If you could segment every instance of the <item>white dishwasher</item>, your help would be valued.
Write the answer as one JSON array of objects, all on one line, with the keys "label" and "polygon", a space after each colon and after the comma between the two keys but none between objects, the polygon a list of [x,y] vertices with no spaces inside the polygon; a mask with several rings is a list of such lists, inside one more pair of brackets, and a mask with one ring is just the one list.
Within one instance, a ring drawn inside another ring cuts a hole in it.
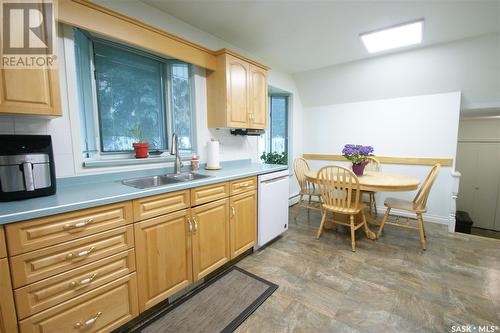
[{"label": "white dishwasher", "polygon": [[258,234],[256,249],[264,245],[284,232],[288,229],[288,222],[289,176],[288,170],[286,170],[260,175],[258,178]]}]

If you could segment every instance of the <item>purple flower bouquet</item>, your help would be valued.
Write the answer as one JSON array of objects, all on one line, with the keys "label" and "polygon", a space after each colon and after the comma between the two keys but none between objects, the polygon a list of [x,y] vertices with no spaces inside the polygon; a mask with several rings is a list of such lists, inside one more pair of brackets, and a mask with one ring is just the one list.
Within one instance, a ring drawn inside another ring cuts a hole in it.
[{"label": "purple flower bouquet", "polygon": [[353,165],[353,172],[359,176],[363,174],[364,168],[367,163],[365,160],[367,156],[372,156],[374,151],[373,147],[369,146],[358,145],[350,144],[346,144],[341,152],[346,159],[351,161]]}]

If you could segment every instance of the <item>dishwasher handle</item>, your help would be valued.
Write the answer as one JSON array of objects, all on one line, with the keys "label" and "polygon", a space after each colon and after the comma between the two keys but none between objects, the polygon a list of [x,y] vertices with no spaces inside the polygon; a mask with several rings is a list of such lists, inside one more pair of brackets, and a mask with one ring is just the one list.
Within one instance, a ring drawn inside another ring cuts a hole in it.
[{"label": "dishwasher handle", "polygon": [[277,178],[269,179],[264,181],[260,181],[261,184],[270,184],[278,182],[282,180],[284,180],[288,178],[290,176],[286,175],[284,176],[282,176]]}]

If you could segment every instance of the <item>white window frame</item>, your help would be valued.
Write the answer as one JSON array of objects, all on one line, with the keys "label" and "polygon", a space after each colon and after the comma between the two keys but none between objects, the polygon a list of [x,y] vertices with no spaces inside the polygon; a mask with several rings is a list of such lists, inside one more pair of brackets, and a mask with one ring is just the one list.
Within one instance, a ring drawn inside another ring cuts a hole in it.
[{"label": "white window frame", "polygon": [[[96,84],[95,78],[92,74],[92,88],[93,122],[95,137],[94,136],[96,151],[91,157],[85,157],[83,152],[84,142],[82,142],[80,125],[82,120],[80,116],[77,82],[78,78],[73,27],[62,24],[63,32],[64,59],[66,70],[66,74],[64,78],[66,85],[70,119],[70,123],[72,132],[72,143],[74,155],[74,163],[76,174],[82,174],[95,172],[94,167],[106,167],[116,169],[132,169],[137,167],[137,164],[151,164],[150,166],[145,165],[144,168],[153,168],[158,167],[158,162],[170,162],[174,160],[174,156],[169,156],[152,159],[135,159],[133,153],[113,152],[101,152],[100,145]],[[192,149],[180,151],[182,160],[189,160],[197,151],[196,122],[196,114],[194,86],[194,69],[192,65],[189,65],[190,86],[191,92],[191,131]],[[170,139],[173,132],[173,115],[171,101],[170,71],[165,67],[166,74],[165,93],[166,124],[167,146],[164,151],[168,151],[170,147]],[[93,51],[89,49],[89,56],[91,60],[91,73],[94,73]],[[177,62],[174,58],[171,62]]]}]

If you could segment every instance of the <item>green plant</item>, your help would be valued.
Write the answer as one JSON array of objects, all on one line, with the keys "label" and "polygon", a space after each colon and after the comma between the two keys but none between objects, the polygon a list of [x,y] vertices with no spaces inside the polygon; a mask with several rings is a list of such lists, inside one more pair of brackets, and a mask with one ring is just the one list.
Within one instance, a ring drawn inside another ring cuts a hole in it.
[{"label": "green plant", "polygon": [[269,153],[264,152],[260,157],[262,161],[267,164],[274,164],[287,165],[288,163],[288,158],[286,153],[269,152]]},{"label": "green plant", "polygon": [[130,129],[130,132],[133,137],[134,137],[135,143],[145,143],[145,138],[139,125],[136,126]]}]

